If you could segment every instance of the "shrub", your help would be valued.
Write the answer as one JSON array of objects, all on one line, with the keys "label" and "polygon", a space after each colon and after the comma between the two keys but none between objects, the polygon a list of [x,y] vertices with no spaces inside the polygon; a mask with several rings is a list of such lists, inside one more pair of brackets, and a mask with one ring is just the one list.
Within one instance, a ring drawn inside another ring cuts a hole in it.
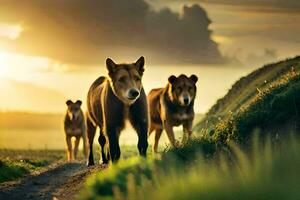
[{"label": "shrub", "polygon": [[89,179],[85,187],[79,196],[79,199],[89,200],[94,200],[96,196],[101,196],[101,199],[113,199],[113,194],[116,190],[122,193],[126,194],[128,190],[127,181],[128,183],[128,177],[131,177],[136,185],[140,185],[143,179],[151,179],[152,175],[151,166],[152,166],[152,162],[143,158],[138,158],[137,157],[124,161],[119,161],[119,163],[114,165],[108,169],[98,174],[96,174]]},{"label": "shrub", "polygon": [[182,159],[176,160],[175,158],[170,164],[165,161],[163,156],[162,161],[152,161],[138,160],[126,164],[122,163],[114,166],[101,174],[95,176],[89,180],[79,199],[107,199],[130,200],[150,200],[154,199],[158,200],[187,199],[276,199],[298,199],[300,193],[298,189],[298,181],[300,177],[300,143],[299,139],[294,138],[282,142],[282,147],[271,144],[270,138],[265,140],[265,143],[259,143],[257,136],[253,143],[253,148],[250,154],[241,150],[237,145],[233,143],[229,144],[232,150],[232,154],[228,155],[223,152],[206,161],[205,156],[199,156],[191,163],[182,165]]}]

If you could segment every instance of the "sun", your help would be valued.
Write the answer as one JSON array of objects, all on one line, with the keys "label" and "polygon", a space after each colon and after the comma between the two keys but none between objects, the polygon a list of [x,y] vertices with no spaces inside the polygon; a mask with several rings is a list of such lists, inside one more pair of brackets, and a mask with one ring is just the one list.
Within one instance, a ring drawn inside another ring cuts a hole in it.
[{"label": "sun", "polygon": [[10,74],[9,66],[8,61],[9,63],[9,57],[6,53],[0,52],[0,77],[5,77]]},{"label": "sun", "polygon": [[6,24],[0,23],[0,36],[5,37],[6,37],[11,40],[14,40],[18,38],[22,32],[23,31],[23,27],[19,24],[12,25],[10,24]]},{"label": "sun", "polygon": [[49,66],[50,62],[48,58],[32,56],[25,55],[13,53],[14,52],[1,51],[0,49],[0,77],[12,78],[18,80],[24,78],[24,76],[31,75],[36,72],[43,70]]}]

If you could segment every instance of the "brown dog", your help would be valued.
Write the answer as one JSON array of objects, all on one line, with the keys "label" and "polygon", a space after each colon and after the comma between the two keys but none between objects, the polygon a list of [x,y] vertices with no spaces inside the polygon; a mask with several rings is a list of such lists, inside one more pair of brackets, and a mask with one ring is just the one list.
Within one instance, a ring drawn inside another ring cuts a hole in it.
[{"label": "brown dog", "polygon": [[[64,124],[64,128],[66,136],[67,149],[67,153],[68,161],[70,161],[73,159],[73,155],[74,153],[74,158],[77,159],[78,148],[80,141],[81,137],[83,140],[84,152],[85,158],[86,156],[86,131],[85,120],[84,115],[81,109],[81,104],[83,103],[79,100],[74,103],[70,100],[69,99],[66,103],[68,107],[67,110],[65,117]],[[72,136],[76,138],[74,146],[74,150],[72,153],[72,144],[71,140]]]},{"label": "brown dog", "polygon": [[102,159],[103,163],[108,163],[110,159],[114,162],[120,158],[120,154],[119,137],[121,132],[125,125],[125,120],[128,119],[137,132],[138,136],[138,149],[141,156],[146,156],[148,144],[147,140],[148,128],[148,110],[147,99],[142,84],[142,78],[144,70],[144,57],[141,57],[138,61],[132,64],[115,64],[109,57],[106,62],[109,77],[99,77],[92,85],[88,93],[87,104],[87,127],[89,146],[90,150],[89,155],[88,165],[94,165],[93,150],[93,142],[97,125],[100,129],[100,135],[98,139],[101,149]]},{"label": "brown dog", "polygon": [[153,148],[154,152],[157,153],[158,143],[163,129],[165,129],[172,146],[176,146],[176,142],[173,130],[173,127],[176,126],[183,125],[183,129],[184,133],[183,140],[184,141],[190,138],[192,134],[192,128],[194,117],[194,102],[196,95],[196,83],[198,80],[197,76],[195,75],[188,77],[185,75],[181,75],[178,77],[172,76],[169,77],[167,86],[164,88],[155,89],[151,90],[148,96],[148,100],[150,109],[150,115],[151,121],[150,130],[149,134],[155,130],[155,142]]}]

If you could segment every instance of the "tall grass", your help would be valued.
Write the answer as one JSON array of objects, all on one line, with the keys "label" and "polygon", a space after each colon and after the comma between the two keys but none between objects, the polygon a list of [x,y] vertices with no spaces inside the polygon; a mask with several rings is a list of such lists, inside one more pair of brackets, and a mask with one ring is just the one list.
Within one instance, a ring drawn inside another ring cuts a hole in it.
[{"label": "tall grass", "polygon": [[173,161],[168,159],[148,161],[144,160],[124,161],[101,173],[96,175],[89,179],[85,187],[81,192],[78,199],[108,199],[131,200],[153,199],[157,200],[186,199],[299,199],[300,191],[298,188],[300,177],[300,139],[292,138],[286,141],[282,141],[281,145],[275,144],[271,144],[271,140],[267,139],[263,142],[259,142],[258,137],[254,138],[251,152],[246,152],[240,149],[237,145],[233,143],[229,145],[231,150],[229,154],[223,151],[209,158],[199,152],[197,158],[191,162],[185,162],[182,166],[182,160],[174,157]]},{"label": "tall grass", "polygon": [[207,127],[214,127],[216,123],[218,123],[220,118],[226,119],[229,113],[237,114],[242,106],[248,106],[251,101],[256,95],[258,90],[262,91],[263,90],[268,87],[270,83],[276,82],[293,67],[296,71],[300,71],[300,56],[298,56],[293,58],[284,60],[276,63],[266,65],[256,70],[244,77],[243,77],[235,83],[225,96],[218,100],[211,108],[206,114],[203,119],[196,126],[197,130]]},{"label": "tall grass", "polygon": [[[300,127],[300,103],[300,73],[295,71],[292,67],[290,71],[283,75],[277,80],[269,84],[262,90],[258,90],[257,94],[249,103],[249,104],[240,108],[239,112],[228,114],[227,118],[216,123],[215,126],[210,129],[202,129],[201,133],[205,135],[209,134],[212,135],[215,140],[225,144],[229,141],[232,140],[238,141],[244,143],[248,142],[251,137],[251,133],[256,129],[261,129],[264,134],[264,132],[273,133],[274,135],[282,133],[282,136],[289,132],[285,130],[287,129],[298,132]],[[280,131],[280,129],[284,129],[284,131]]]}]

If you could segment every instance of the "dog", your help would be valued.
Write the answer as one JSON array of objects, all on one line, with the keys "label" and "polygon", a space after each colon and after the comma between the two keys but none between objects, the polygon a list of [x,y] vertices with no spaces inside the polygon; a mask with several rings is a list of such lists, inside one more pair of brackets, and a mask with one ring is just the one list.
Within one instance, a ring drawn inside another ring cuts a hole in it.
[{"label": "dog", "polygon": [[[64,121],[64,128],[66,137],[67,149],[67,157],[69,162],[73,159],[73,155],[75,160],[77,159],[78,148],[80,141],[81,137],[83,139],[84,153],[85,158],[86,156],[86,131],[85,118],[81,108],[82,102],[78,99],[75,103],[70,100],[69,99],[66,103],[67,107],[67,110]],[[72,150],[72,144],[71,140],[72,136],[76,138],[74,145],[73,153]]]},{"label": "dog", "polygon": [[114,162],[119,160],[121,153],[119,143],[119,136],[125,125],[125,120],[128,119],[138,134],[138,149],[141,156],[146,156],[148,145],[147,136],[148,138],[148,126],[149,126],[147,98],[143,88],[142,81],[144,70],[144,57],[140,57],[135,63],[129,64],[117,64],[109,58],[106,61],[106,65],[108,72],[108,77],[99,77],[92,85],[88,93],[87,102],[87,131],[89,146],[89,153],[88,166],[94,165],[93,150],[93,143],[96,130],[96,126],[100,128],[100,134],[98,139],[101,149],[102,160],[105,165],[111,160]]},{"label": "dog", "polygon": [[192,75],[189,77],[183,74],[177,77],[173,75],[168,78],[168,85],[164,88],[159,88],[151,90],[148,95],[148,99],[150,111],[150,127],[149,136],[155,129],[155,141],[153,147],[153,151],[157,153],[159,139],[160,139],[163,130],[164,128],[172,146],[176,146],[176,142],[174,134],[173,127],[182,125],[183,127],[184,135],[182,141],[184,142],[191,138],[192,133],[192,129],[194,117],[194,101],[196,97],[197,88],[196,85],[198,78],[196,75]]}]

